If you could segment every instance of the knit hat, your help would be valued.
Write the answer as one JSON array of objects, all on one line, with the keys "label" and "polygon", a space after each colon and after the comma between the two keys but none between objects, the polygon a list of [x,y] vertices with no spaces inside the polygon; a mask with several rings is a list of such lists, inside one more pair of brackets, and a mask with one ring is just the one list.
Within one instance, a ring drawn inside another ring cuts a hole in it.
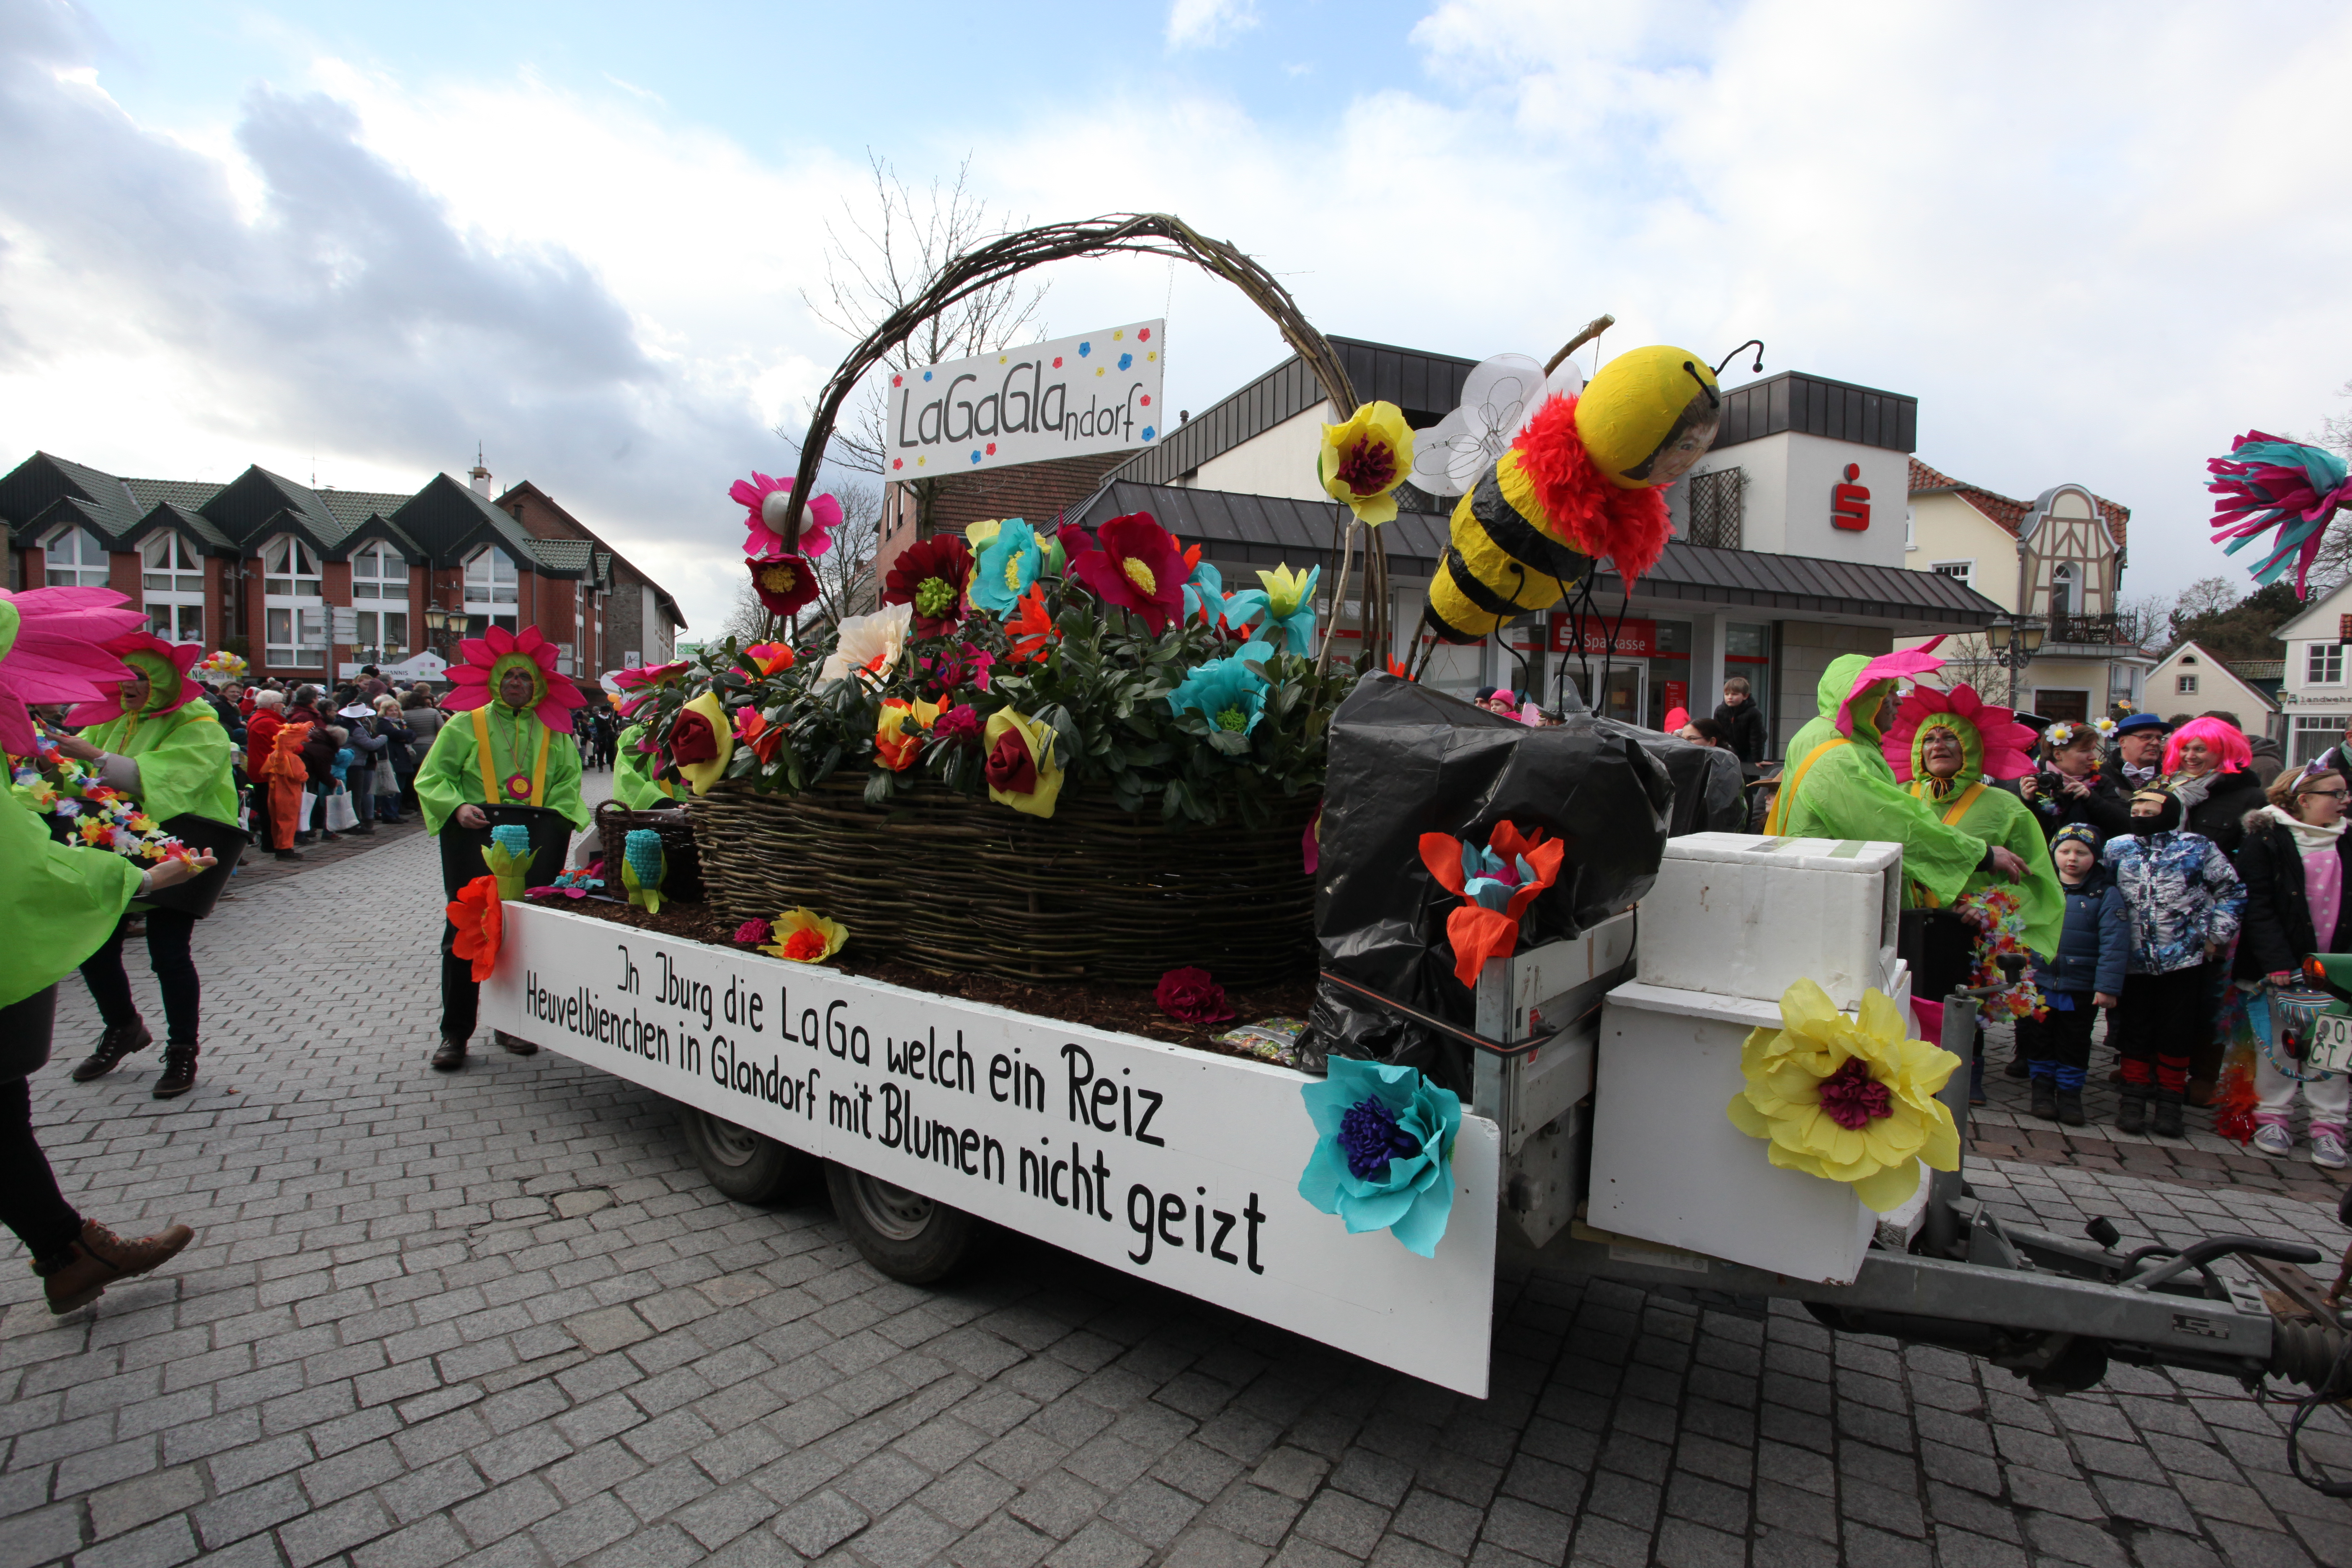
[{"label": "knit hat", "polygon": [[2052,836],[2049,847],[2053,851],[2062,843],[2071,841],[2082,843],[2095,855],[2100,847],[2099,835],[2096,829],[2087,823],[2075,822],[2063,825]]}]

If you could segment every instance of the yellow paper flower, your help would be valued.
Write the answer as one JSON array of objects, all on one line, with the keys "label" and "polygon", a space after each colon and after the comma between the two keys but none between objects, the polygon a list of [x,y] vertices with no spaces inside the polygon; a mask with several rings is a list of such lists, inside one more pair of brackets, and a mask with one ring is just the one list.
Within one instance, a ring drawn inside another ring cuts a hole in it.
[{"label": "yellow paper flower", "polygon": [[994,540],[1002,530],[1002,520],[986,520],[967,524],[964,531],[969,545],[975,555]]},{"label": "yellow paper flower", "polygon": [[[684,705],[671,732],[672,754],[681,774],[691,786],[695,795],[701,796],[724,775],[734,747],[733,732],[718,693],[708,691]],[[707,739],[698,732],[701,728],[687,716],[697,715],[709,726]],[[688,737],[686,745],[680,746],[682,731]]]},{"label": "yellow paper flower", "polygon": [[1780,998],[1783,1028],[1753,1030],[1743,1045],[1742,1069],[1748,1086],[1727,1107],[1730,1121],[1748,1135],[1768,1140],[1770,1163],[1853,1185],[1861,1202],[1881,1213],[1898,1207],[1917,1191],[1920,1161],[1937,1170],[1958,1170],[1959,1149],[1950,1112],[1936,1097],[1959,1062],[1955,1055],[1907,1036],[1905,1019],[1892,1000],[1875,990],[1865,991],[1857,1017],[1841,1015],[1817,983],[1801,978]]},{"label": "yellow paper flower", "polygon": [[772,924],[774,944],[760,948],[762,952],[796,962],[820,963],[839,951],[850,934],[845,927],[803,907],[780,913]]},{"label": "yellow paper flower", "polygon": [[1005,709],[991,716],[984,730],[985,776],[992,800],[1029,815],[1052,817],[1065,773],[1055,758],[1051,726]]},{"label": "yellow paper flower", "polygon": [[1345,424],[1326,426],[1318,458],[1318,479],[1333,498],[1349,505],[1360,521],[1372,526],[1392,520],[1398,512],[1392,491],[1412,474],[1413,456],[1413,435],[1398,405],[1383,401],[1360,405]]},{"label": "yellow paper flower", "polygon": [[[929,701],[889,699],[881,703],[875,739],[877,760],[891,772],[904,772],[918,759],[924,736],[942,711],[941,706]],[[917,732],[909,736],[906,730],[912,723]]]},{"label": "yellow paper flower", "polygon": [[1272,571],[1261,570],[1256,573],[1265,592],[1270,617],[1276,621],[1286,620],[1300,609],[1316,583],[1315,569],[1298,570],[1279,565]]}]

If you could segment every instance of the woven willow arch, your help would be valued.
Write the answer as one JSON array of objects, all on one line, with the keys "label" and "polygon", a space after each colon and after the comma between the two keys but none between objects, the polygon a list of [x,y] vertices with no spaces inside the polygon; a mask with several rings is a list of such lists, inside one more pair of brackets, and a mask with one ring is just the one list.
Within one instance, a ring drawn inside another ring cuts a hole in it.
[{"label": "woven willow arch", "polygon": [[[1255,260],[1227,242],[1208,238],[1171,214],[1114,214],[1083,221],[1044,226],[1002,236],[950,259],[919,295],[901,305],[854,348],[826,384],[813,414],[782,529],[787,552],[797,552],[801,519],[843,405],[863,378],[927,321],[966,298],[1043,264],[1088,256],[1129,253],[1183,260],[1231,283],[1263,311],[1314,374],[1341,420],[1350,416],[1358,404],[1351,379],[1328,340],[1308,322],[1287,289]],[[1366,555],[1363,628],[1366,648],[1388,647],[1389,614],[1385,553],[1375,529]],[[1339,580],[1329,592],[1335,608],[1344,603],[1361,522],[1349,522],[1340,547]],[[1328,660],[1337,614],[1328,617],[1321,658]]]}]

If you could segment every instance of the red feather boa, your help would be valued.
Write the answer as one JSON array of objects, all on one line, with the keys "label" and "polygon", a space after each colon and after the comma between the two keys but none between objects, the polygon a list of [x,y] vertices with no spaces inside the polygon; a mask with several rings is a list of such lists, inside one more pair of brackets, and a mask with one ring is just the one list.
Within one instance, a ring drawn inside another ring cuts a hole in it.
[{"label": "red feather boa", "polygon": [[1655,564],[1672,531],[1668,507],[1659,488],[1622,489],[1609,482],[1591,458],[1574,424],[1577,396],[1555,395],[1538,409],[1514,440],[1522,470],[1532,483],[1535,497],[1552,527],[1594,558],[1609,557],[1629,584]]}]

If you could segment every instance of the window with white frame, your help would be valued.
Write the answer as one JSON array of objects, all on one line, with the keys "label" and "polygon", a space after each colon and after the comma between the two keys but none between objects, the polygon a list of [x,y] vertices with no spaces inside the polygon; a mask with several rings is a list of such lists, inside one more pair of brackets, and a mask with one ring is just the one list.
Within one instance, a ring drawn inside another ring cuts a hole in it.
[{"label": "window with white frame", "polygon": [[1931,563],[1929,570],[1934,573],[1954,578],[1965,584],[1973,583],[1974,560],[1937,562]]},{"label": "window with white frame", "polygon": [[2290,765],[2299,766],[2315,759],[2327,749],[2343,740],[2347,722],[2347,715],[2299,715],[2295,716],[2291,742],[2292,751],[2288,760]]},{"label": "window with white frame", "polygon": [[2309,646],[2307,652],[2306,680],[2307,684],[2341,684],[2344,679],[2344,643],[2314,643]]},{"label": "window with white frame", "polygon": [[191,541],[173,531],[165,531],[152,536],[141,544],[142,600],[154,635],[168,641],[203,643],[205,591],[202,560]]},{"label": "window with white frame", "polygon": [[362,546],[351,555],[352,601],[355,609],[358,652],[362,663],[403,660],[408,654],[408,563],[394,545],[378,541]]},{"label": "window with white frame", "polygon": [[266,662],[275,668],[325,668],[329,619],[324,599],[320,558],[311,547],[291,535],[281,535],[268,542],[262,550]]},{"label": "window with white frame", "polygon": [[2179,673],[2175,679],[2175,690],[2177,695],[2192,695],[2198,693],[2200,678],[2197,674]]},{"label": "window with white frame", "polygon": [[2072,562],[2060,564],[2053,569],[2050,592],[2049,613],[2053,621],[2072,616],[2078,613],[2078,567]]},{"label": "window with white frame", "polygon": [[50,535],[44,551],[45,581],[47,585],[104,587],[109,585],[109,566],[106,551],[96,536],[84,528],[69,525]]},{"label": "window with white frame", "polygon": [[467,637],[478,637],[491,625],[500,626],[511,633],[519,629],[519,579],[515,561],[496,546],[485,546],[466,562],[464,579],[465,606]]}]

